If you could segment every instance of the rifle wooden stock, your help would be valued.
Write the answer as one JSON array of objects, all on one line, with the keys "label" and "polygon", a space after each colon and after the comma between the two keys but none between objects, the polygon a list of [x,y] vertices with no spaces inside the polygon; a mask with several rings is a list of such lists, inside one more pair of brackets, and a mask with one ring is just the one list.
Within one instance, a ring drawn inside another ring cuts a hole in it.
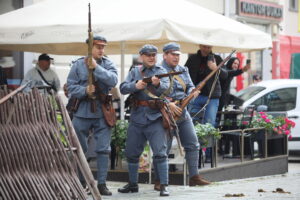
[{"label": "rifle wooden stock", "polygon": [[217,67],[217,68],[208,74],[203,81],[201,81],[198,85],[194,90],[194,91],[190,93],[187,97],[183,99],[181,104],[180,107],[182,109],[184,109],[190,102],[193,98],[196,91],[200,91],[201,93],[201,90],[205,85],[210,78],[227,62],[231,57],[236,50],[233,50]]},{"label": "rifle wooden stock", "polygon": [[[182,71],[180,72],[173,72],[161,74],[155,75],[156,77],[161,78],[171,76],[182,74],[182,73],[186,71]],[[151,77],[143,78],[143,82],[150,83],[152,82],[152,75]]]},{"label": "rifle wooden stock", "polygon": [[[93,34],[91,26],[91,18],[90,3],[87,5],[89,6],[88,21],[88,86],[93,85],[95,79],[94,78],[93,69],[92,65],[93,61],[92,51],[93,45]],[[96,99],[96,98],[95,94],[89,94],[88,97],[93,100]],[[93,108],[92,109],[93,111]]]}]

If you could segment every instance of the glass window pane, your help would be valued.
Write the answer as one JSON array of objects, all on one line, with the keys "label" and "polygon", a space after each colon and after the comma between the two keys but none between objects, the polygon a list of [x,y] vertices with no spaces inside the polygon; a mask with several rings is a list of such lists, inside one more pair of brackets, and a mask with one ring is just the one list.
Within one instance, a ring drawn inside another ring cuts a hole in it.
[{"label": "glass window pane", "polygon": [[268,111],[288,111],[294,109],[296,106],[296,100],[297,92],[297,88],[283,88],[285,89],[281,89],[273,91],[256,100],[256,101],[252,104],[256,106],[261,105],[267,105],[268,107]]},{"label": "glass window pane", "polygon": [[265,89],[265,87],[257,86],[252,86],[254,87],[249,87],[242,90],[238,92],[235,96],[236,96],[244,100],[245,101],[251,98],[255,95],[261,91]]}]

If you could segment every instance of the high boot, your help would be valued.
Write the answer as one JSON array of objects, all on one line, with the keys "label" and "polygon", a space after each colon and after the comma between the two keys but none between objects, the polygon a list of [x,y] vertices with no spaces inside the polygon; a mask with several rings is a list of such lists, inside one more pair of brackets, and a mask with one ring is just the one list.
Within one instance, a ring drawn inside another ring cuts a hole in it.
[{"label": "high boot", "polygon": [[160,187],[160,196],[169,196],[169,193],[167,185],[161,184]]},{"label": "high boot", "polygon": [[119,188],[118,191],[118,192],[123,193],[130,193],[128,192],[134,193],[138,192],[138,184],[136,183],[130,183],[126,184],[123,188]]},{"label": "high boot", "polygon": [[160,191],[160,181],[159,180],[155,180],[154,183],[154,190],[159,191]]},{"label": "high boot", "polygon": [[155,179],[154,184],[154,190],[159,191],[160,191],[160,182],[159,173],[157,167],[157,162],[154,158],[153,161],[154,176],[155,174],[154,181]]},{"label": "high boot", "polygon": [[97,186],[99,191],[101,195],[106,196],[111,196],[112,194],[112,192],[110,192],[106,185],[107,184],[98,184]]},{"label": "high boot", "polygon": [[186,151],[186,159],[188,167],[189,175],[191,177],[196,176],[194,175],[198,175],[198,171],[199,155],[199,151],[197,150],[195,151]]},{"label": "high boot", "polygon": [[208,185],[212,183],[202,178],[201,177],[200,175],[196,175],[192,177],[191,177],[189,181],[189,186],[193,186],[200,185],[198,186]]},{"label": "high boot", "polygon": [[98,168],[97,174],[97,178],[98,184],[105,184],[107,176],[108,169],[108,165],[109,155],[107,154],[101,153],[97,153],[97,170]]}]

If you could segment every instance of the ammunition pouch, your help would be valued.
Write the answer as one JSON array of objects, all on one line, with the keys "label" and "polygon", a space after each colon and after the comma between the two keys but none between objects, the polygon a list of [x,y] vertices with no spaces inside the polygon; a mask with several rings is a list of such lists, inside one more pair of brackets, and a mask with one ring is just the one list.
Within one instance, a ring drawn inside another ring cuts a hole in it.
[{"label": "ammunition pouch", "polygon": [[76,98],[71,97],[68,102],[67,107],[66,105],[67,110],[71,113],[73,113],[77,111],[80,103],[80,100]]},{"label": "ammunition pouch", "polygon": [[163,123],[163,127],[167,130],[172,130],[173,128],[171,124],[171,120],[170,117],[172,117],[168,114],[166,105],[164,105],[164,107],[160,109],[160,111],[162,115]]},{"label": "ammunition pouch", "polygon": [[115,110],[113,107],[112,96],[112,94],[108,94],[108,95],[101,93],[99,95],[99,99],[101,103],[101,108],[106,122],[108,126],[112,127],[116,125],[116,120],[117,122]]},{"label": "ammunition pouch", "polygon": [[152,109],[155,109],[160,110],[160,111],[162,115],[163,127],[168,130],[170,130],[172,129],[170,117],[166,109],[167,109],[165,102],[161,100],[152,100],[142,101],[136,100],[133,102],[135,106],[147,106]]},{"label": "ammunition pouch", "polygon": [[[101,104],[101,109],[103,113],[105,120],[108,126],[111,127],[115,126],[117,120],[116,117],[115,109],[113,107],[112,98],[112,94],[108,94],[108,95],[101,93],[100,93],[95,100],[94,100],[88,98],[84,99],[87,101],[91,101],[91,105],[92,107],[91,111],[94,112],[96,111],[96,106],[95,101],[98,98]],[[82,100],[80,100],[76,98],[71,98],[70,101],[72,100],[70,108],[68,110],[70,109],[71,112],[76,112],[78,108],[81,101]],[[95,105],[93,105],[94,103]]]}]

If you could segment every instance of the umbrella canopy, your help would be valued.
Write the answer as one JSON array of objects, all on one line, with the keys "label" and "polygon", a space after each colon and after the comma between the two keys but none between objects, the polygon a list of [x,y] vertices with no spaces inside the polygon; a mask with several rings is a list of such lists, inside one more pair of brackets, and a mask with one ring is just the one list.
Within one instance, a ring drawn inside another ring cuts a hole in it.
[{"label": "umbrella canopy", "polygon": [[149,1],[143,0],[48,0],[24,8],[0,15],[0,49],[35,52],[44,52],[53,54],[70,55],[84,55],[87,51],[87,47],[84,42],[88,35],[88,3],[91,2],[92,20],[92,29],[94,34],[102,35],[106,37],[109,43],[109,48],[105,49],[107,54],[120,54],[122,44],[122,53],[137,53],[139,48],[144,44],[149,43],[156,45],[160,47],[167,42],[174,41],[181,43],[182,51],[188,53],[195,52],[198,48],[198,44],[202,44],[213,45],[216,52],[228,52],[234,49],[241,51],[257,50],[271,47],[272,43],[271,36],[265,33],[187,1],[183,0],[153,0]]}]

